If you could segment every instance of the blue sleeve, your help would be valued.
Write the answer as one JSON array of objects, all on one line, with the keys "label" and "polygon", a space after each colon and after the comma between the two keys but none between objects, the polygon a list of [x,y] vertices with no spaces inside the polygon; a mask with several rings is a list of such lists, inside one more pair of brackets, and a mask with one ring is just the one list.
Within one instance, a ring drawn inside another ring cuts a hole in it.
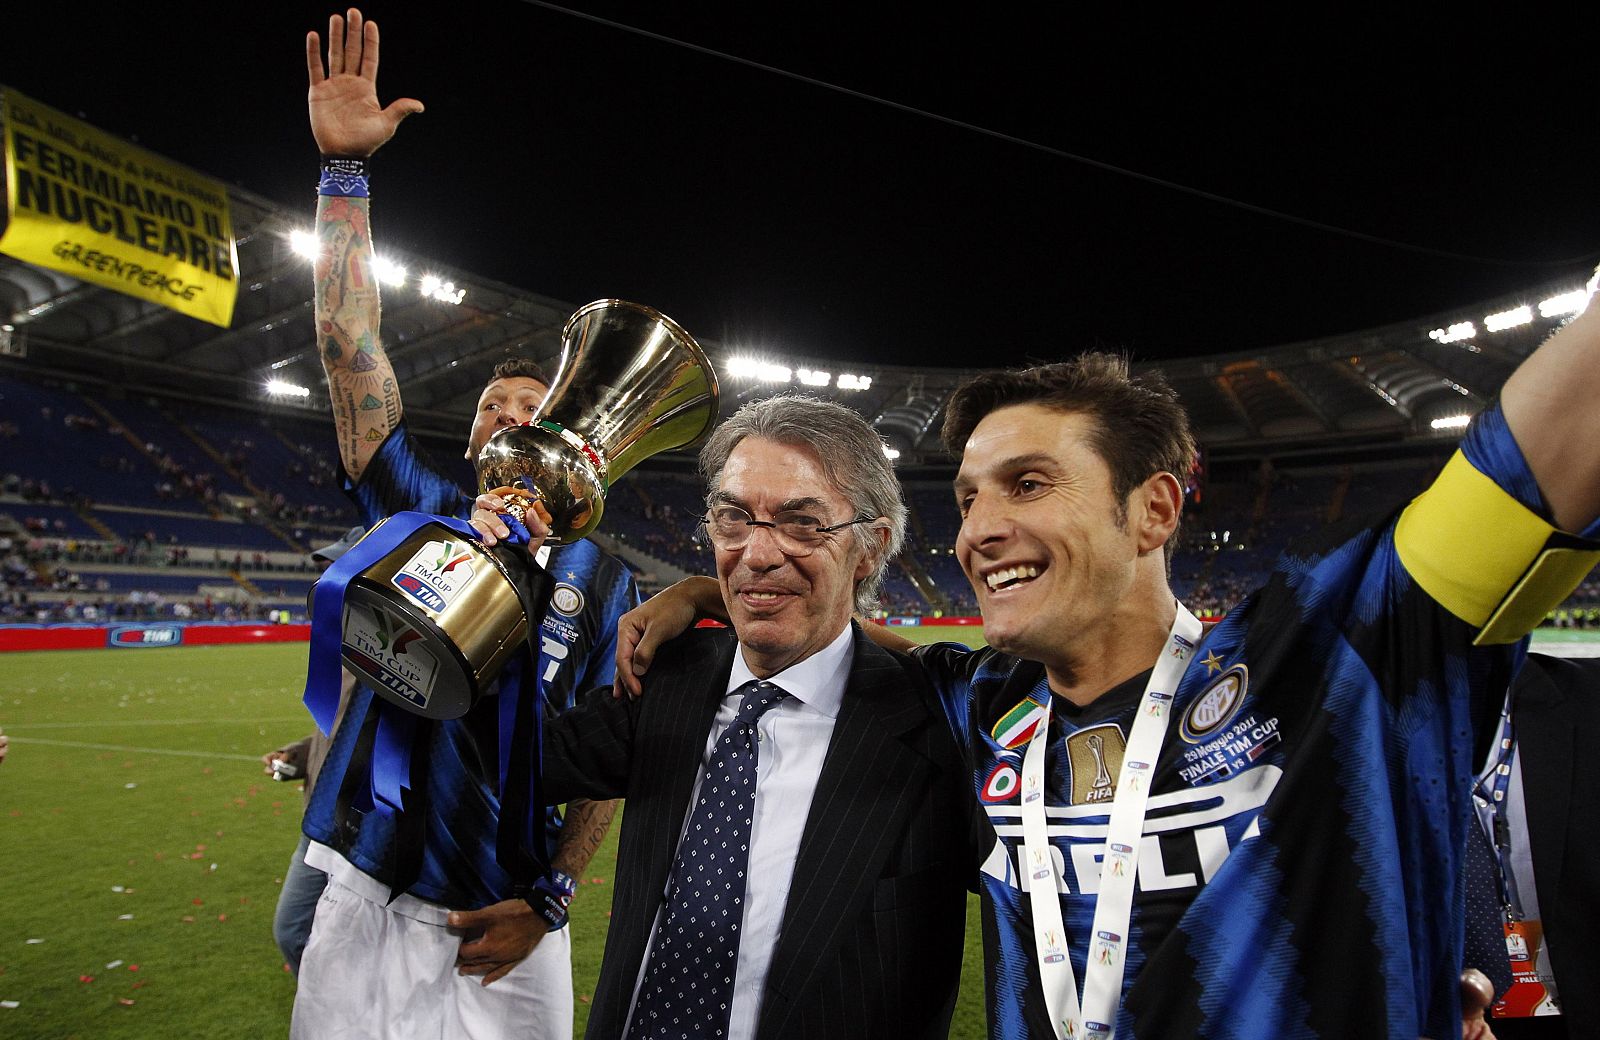
[{"label": "blue sleeve", "polygon": [[973,700],[972,681],[978,667],[986,655],[962,644],[954,642],[941,642],[917,647],[911,651],[911,656],[921,667],[928,679],[952,732],[961,746],[966,747],[971,737]]},{"label": "blue sleeve", "polygon": [[346,477],[343,489],[356,505],[362,524],[370,528],[379,521],[398,512],[409,510],[464,519],[470,517],[472,499],[430,459],[402,420],[391,432],[367,466],[359,482],[353,482]]},{"label": "blue sleeve", "polygon": [[[1474,420],[1460,446],[1461,452],[1476,469],[1490,477],[1524,506],[1546,521],[1551,521],[1550,510],[1522,453],[1511,432],[1498,401]],[[1589,538],[1600,537],[1600,518],[1596,518],[1582,532],[1573,532]]]}]

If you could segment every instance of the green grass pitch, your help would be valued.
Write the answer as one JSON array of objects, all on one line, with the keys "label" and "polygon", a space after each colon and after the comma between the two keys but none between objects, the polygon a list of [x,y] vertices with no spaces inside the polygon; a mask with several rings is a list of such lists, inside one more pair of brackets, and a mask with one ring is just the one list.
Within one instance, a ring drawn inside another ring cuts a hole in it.
[{"label": "green grass pitch", "polygon": [[[0,727],[12,737],[11,754],[0,769],[0,1013],[0,1036],[20,1040],[108,1040],[187,1036],[257,1040],[286,1034],[294,987],[271,938],[271,920],[283,871],[298,835],[303,800],[297,785],[274,783],[260,771],[259,755],[307,733],[311,722],[299,700],[307,655],[305,644],[0,654]],[[572,910],[578,1037],[582,1035],[604,945],[615,859],[614,833],[587,872]],[[974,900],[970,901],[966,973],[952,1037],[983,1037],[981,948]],[[977,629],[905,629],[908,635],[973,636]]]}]

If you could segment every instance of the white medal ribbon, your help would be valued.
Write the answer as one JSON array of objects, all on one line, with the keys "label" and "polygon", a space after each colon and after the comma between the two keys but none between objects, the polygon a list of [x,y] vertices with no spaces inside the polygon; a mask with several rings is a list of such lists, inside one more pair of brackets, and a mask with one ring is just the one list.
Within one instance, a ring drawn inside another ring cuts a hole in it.
[{"label": "white medal ribbon", "polygon": [[1022,765],[1021,804],[1024,841],[1021,870],[1028,880],[1037,960],[1046,1002],[1057,1040],[1110,1040],[1115,1034],[1129,939],[1129,921],[1150,786],[1169,721],[1175,692],[1204,628],[1185,606],[1178,602],[1176,618],[1145,689],[1125,749],[1112,804],[1098,892],[1086,959],[1086,974],[1081,1005],[1057,891],[1058,875],[1047,832],[1045,808],[1045,763],[1050,711],[1047,699],[1044,716],[1031,737]]}]

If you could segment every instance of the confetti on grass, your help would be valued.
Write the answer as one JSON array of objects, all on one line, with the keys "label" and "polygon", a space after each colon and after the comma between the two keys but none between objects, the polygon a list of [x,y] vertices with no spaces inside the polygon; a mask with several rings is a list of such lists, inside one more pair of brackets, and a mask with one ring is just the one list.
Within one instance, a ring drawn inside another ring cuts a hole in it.
[{"label": "confetti on grass", "polygon": [[0,1008],[9,1009],[15,1009],[20,1006],[20,1002],[13,1000],[0,1000]]},{"label": "confetti on grass", "polygon": [[41,944],[45,942],[45,940],[41,938],[30,938],[26,940],[26,944],[32,945],[35,944]]},{"label": "confetti on grass", "polygon": [[105,965],[106,970],[111,970],[123,965],[124,961],[120,959],[117,959],[110,962]]}]

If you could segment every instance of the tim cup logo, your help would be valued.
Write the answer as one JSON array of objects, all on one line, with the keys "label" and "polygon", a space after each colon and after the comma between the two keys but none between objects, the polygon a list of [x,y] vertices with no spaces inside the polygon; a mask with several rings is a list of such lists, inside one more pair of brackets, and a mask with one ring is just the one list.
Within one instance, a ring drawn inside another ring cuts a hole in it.
[{"label": "tim cup logo", "polygon": [[424,544],[391,580],[392,584],[424,607],[436,613],[442,612],[473,580],[472,554],[464,542],[434,540]]}]

